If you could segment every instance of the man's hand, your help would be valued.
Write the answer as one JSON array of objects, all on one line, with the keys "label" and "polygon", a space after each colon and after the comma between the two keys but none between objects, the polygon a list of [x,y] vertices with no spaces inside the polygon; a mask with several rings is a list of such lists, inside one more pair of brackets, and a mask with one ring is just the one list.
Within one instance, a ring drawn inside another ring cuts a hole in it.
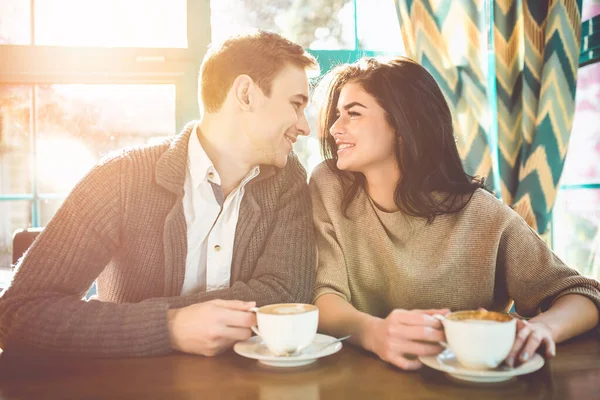
[{"label": "man's hand", "polygon": [[434,355],[440,353],[444,348],[438,343],[446,340],[441,322],[431,315],[439,314],[444,315],[450,311],[446,309],[440,310],[408,310],[396,309],[390,313],[386,319],[374,321],[368,331],[368,341],[370,349],[382,359],[406,370],[412,370],[420,368],[423,364],[414,357]]},{"label": "man's hand", "polygon": [[179,309],[168,310],[168,325],[170,338],[173,349],[188,353],[198,354],[208,356],[214,356],[232,347],[236,342],[246,340],[251,337],[252,333],[250,327],[256,324],[256,315],[247,311],[255,306],[255,302],[250,302],[218,300],[213,300],[203,303],[196,304]]}]

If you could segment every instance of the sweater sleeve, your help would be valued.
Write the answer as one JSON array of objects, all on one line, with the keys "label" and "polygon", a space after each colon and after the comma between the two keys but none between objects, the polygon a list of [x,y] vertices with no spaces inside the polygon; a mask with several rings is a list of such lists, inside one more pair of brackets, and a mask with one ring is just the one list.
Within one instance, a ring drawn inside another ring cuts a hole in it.
[{"label": "sweater sleeve", "polygon": [[313,300],[314,301],[324,294],[336,294],[348,302],[352,301],[348,280],[348,276],[343,252],[337,238],[334,226],[325,205],[325,201],[334,201],[335,197],[329,192],[337,186],[326,183],[328,173],[326,164],[321,164],[315,171],[309,185],[310,192],[313,205],[313,221],[317,245],[318,260],[317,265],[317,275]]},{"label": "sweater sleeve", "polygon": [[568,294],[578,294],[589,298],[600,309],[600,285],[598,281],[581,276],[577,271],[569,267],[555,254],[529,225],[520,216],[514,215],[508,223],[502,234],[499,246],[498,267],[504,270],[509,297],[514,300],[517,313],[525,317],[532,317],[540,311],[545,311],[559,298]]},{"label": "sweater sleeve", "polygon": [[[315,275],[316,249],[311,219],[312,209],[306,181],[306,174],[296,157],[290,157],[286,174],[283,178],[285,187],[277,201],[277,207],[273,223],[249,280],[236,282],[229,288],[181,297],[165,298],[171,308],[180,308],[196,303],[215,299],[255,301],[258,306],[277,303],[310,303],[314,285]],[[269,190],[263,195],[269,195]]]},{"label": "sweater sleeve", "polygon": [[96,301],[85,302],[82,297],[113,256],[119,246],[121,198],[120,193],[120,174],[123,158],[118,156],[94,167],[87,176],[78,183],[57,213],[17,265],[17,271],[10,286],[0,297],[0,347],[7,349],[54,351],[87,356],[130,356],[162,354],[171,351],[167,326],[168,302],[153,300],[132,304],[119,304]]}]

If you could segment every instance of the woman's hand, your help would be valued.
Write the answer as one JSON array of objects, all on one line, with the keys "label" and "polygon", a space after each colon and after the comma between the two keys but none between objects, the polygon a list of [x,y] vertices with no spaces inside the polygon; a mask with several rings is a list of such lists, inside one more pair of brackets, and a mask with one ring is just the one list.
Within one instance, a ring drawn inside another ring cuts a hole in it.
[{"label": "woman's hand", "polygon": [[436,314],[446,315],[449,309],[431,310],[408,310],[396,309],[390,313],[386,319],[379,319],[372,322],[367,332],[367,336],[365,341],[368,345],[367,349],[375,353],[382,359],[402,369],[413,370],[420,368],[423,364],[415,357],[435,355],[441,352],[443,348],[439,343],[446,340],[441,322],[432,316]]},{"label": "woman's hand", "polygon": [[529,360],[534,353],[543,345],[546,358],[551,358],[555,356],[556,350],[556,346],[549,328],[544,323],[531,321],[517,320],[517,332],[514,344],[505,362],[511,367],[521,364]]}]

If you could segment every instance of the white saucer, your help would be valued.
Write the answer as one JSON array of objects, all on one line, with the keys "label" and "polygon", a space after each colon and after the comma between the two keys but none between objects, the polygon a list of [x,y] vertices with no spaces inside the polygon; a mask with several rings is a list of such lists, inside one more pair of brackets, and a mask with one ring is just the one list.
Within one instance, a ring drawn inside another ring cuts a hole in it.
[{"label": "white saucer", "polygon": [[495,369],[491,370],[476,370],[465,368],[460,364],[451,350],[447,350],[436,356],[420,357],[421,362],[431,368],[444,372],[457,379],[474,382],[500,382],[505,381],[517,376],[531,373],[541,368],[544,364],[544,360],[542,356],[536,353],[530,360],[514,368],[512,368],[502,365]]},{"label": "white saucer", "polygon": [[319,358],[333,354],[342,349],[342,343],[333,344],[320,351],[317,350],[324,344],[336,340],[335,338],[327,335],[317,333],[312,344],[302,351],[299,355],[289,356],[277,356],[270,352],[260,337],[255,336],[245,341],[236,343],[233,348],[236,353],[242,356],[258,360],[262,364],[275,367],[297,367],[307,365],[313,363]]}]

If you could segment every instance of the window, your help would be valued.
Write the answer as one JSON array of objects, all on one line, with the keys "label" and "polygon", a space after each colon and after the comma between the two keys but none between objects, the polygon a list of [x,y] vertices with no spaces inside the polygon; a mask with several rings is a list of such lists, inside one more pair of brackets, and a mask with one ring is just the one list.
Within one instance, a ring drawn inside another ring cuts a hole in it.
[{"label": "window", "polygon": [[14,195],[22,193],[32,193],[32,171],[31,167],[32,161],[32,140],[30,133],[31,103],[31,88],[27,86],[0,85],[0,195]]},{"label": "window", "polygon": [[[12,234],[17,229],[47,225],[74,185],[105,154],[116,149],[150,142],[178,132],[186,122],[197,117],[197,74],[199,63],[210,39],[208,30],[210,13],[208,1],[187,0],[1,0],[0,8],[0,271],[9,267],[12,260]],[[0,272],[0,288],[4,278]]]},{"label": "window", "polygon": [[357,0],[357,32],[359,48],[381,52],[386,52],[404,54],[404,46],[394,2],[387,0]]},{"label": "window", "polygon": [[[590,52],[582,53],[578,75],[576,98],[576,110],[567,154],[555,205],[553,212],[553,222],[552,239],[554,250],[569,265],[577,269],[584,275],[600,280],[600,127],[597,122],[600,118],[600,65],[596,51],[596,60],[590,60]],[[593,28],[589,22],[592,17],[600,15],[600,0],[584,0],[582,12],[583,27],[590,27],[591,31],[583,29],[583,42],[586,43],[586,36],[598,35],[598,27]]]},{"label": "window", "polygon": [[576,111],[560,186],[553,214],[553,242],[555,250],[567,264],[596,279],[600,278],[600,127],[597,123],[600,118],[600,62],[582,67],[579,71],[576,96]]},{"label": "window", "polygon": [[280,34],[308,49],[330,50],[345,49],[354,49],[355,45],[354,32],[354,6],[352,0],[319,0],[315,1],[303,0],[280,0],[265,2],[259,6],[257,2],[250,0],[211,0],[211,23],[213,40],[221,40],[229,35],[238,33],[250,28],[257,28],[272,31]]},{"label": "window", "polygon": [[[186,0],[35,0],[35,44],[40,45],[67,46],[135,47],[168,48],[187,48]],[[22,0],[21,3],[30,3]]]},{"label": "window", "polygon": [[[7,277],[2,275],[2,270],[6,270],[12,261],[12,236],[14,231],[21,228],[31,225],[32,210],[31,201],[21,200],[14,201],[10,200],[0,201],[0,283],[5,283],[4,278]],[[0,287],[4,287],[2,284]]]},{"label": "window", "polygon": [[71,189],[99,160],[104,154],[124,147],[148,143],[152,139],[168,136],[176,133],[175,118],[175,85],[145,84],[56,84],[36,87],[36,144],[38,189],[40,193],[68,193]]},{"label": "window", "polygon": [[0,3],[0,45],[12,44],[17,45],[26,45],[31,44],[31,36],[30,1],[18,0],[2,0]]}]

